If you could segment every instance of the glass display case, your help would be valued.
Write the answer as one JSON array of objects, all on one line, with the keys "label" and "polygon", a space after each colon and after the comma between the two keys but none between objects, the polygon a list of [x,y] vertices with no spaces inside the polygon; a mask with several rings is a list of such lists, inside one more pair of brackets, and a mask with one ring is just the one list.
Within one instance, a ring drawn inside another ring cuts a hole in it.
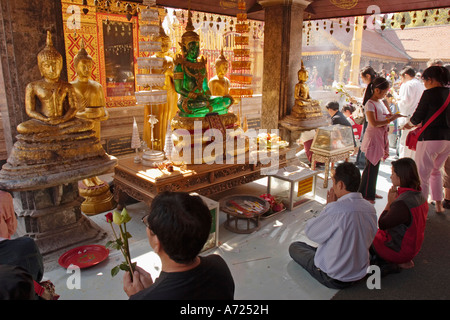
[{"label": "glass display case", "polygon": [[335,125],[330,126],[322,127],[317,128],[315,136],[311,146],[311,151],[315,153],[322,154],[332,155],[354,150],[355,147],[354,142],[352,127],[351,126]]}]

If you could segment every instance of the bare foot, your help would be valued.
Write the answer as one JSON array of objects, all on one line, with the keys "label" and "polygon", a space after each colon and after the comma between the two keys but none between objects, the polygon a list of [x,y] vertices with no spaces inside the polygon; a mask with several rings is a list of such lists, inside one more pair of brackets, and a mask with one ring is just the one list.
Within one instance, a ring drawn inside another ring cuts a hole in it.
[{"label": "bare foot", "polygon": [[435,211],[438,213],[443,213],[444,211],[444,209],[442,201],[436,201],[435,204]]},{"label": "bare foot", "polygon": [[405,263],[399,264],[399,267],[403,269],[410,269],[414,267],[414,262],[411,260]]}]

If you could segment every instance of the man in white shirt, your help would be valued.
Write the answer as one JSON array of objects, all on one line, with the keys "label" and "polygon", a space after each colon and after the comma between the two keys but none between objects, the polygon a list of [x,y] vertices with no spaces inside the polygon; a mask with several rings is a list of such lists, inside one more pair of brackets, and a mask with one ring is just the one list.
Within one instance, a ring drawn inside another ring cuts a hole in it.
[{"label": "man in white shirt", "polygon": [[353,163],[345,162],[337,166],[332,178],[333,186],[327,193],[327,204],[322,212],[316,217],[307,222],[305,231],[308,238],[318,244],[317,248],[302,242],[295,242],[290,245],[289,250],[290,256],[322,284],[330,288],[342,289],[365,277],[369,263],[369,249],[377,231],[377,217],[375,208],[357,192],[360,182],[360,172]]},{"label": "man in white shirt", "polygon": [[399,158],[408,157],[414,159],[415,155],[415,151],[410,150],[406,145],[406,138],[408,134],[412,129],[405,129],[401,128],[407,123],[408,123],[410,118],[416,109],[425,88],[421,80],[415,78],[416,73],[414,69],[408,66],[403,69],[400,73],[402,83],[397,97],[397,101],[399,112],[406,117],[398,118],[398,125],[401,130],[401,135],[399,143]]}]

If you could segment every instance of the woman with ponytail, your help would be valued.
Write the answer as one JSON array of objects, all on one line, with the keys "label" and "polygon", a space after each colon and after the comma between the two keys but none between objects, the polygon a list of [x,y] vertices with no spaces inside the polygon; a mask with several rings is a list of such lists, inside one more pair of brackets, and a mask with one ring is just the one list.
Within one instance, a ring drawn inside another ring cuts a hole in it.
[{"label": "woman with ponytail", "polygon": [[[362,101],[358,101],[354,98],[349,100],[353,103],[360,102],[364,106],[371,97],[373,84],[372,83],[377,76],[377,74],[374,69],[370,66],[365,66],[360,72],[361,79],[364,84],[367,85],[363,95]],[[363,152],[359,149],[356,159],[356,163],[355,163],[357,167],[362,168],[365,166],[365,156]],[[364,136],[365,131],[367,127],[367,118],[363,125],[361,135],[361,143]]]},{"label": "woman with ponytail", "polygon": [[366,162],[361,181],[359,190],[364,198],[374,204],[376,193],[376,185],[380,161],[386,159],[389,155],[388,130],[389,123],[400,117],[400,113],[392,115],[390,111],[382,101],[390,87],[389,81],[382,77],[377,77],[366,90],[366,94],[370,96],[364,107],[365,109],[366,119],[368,123],[361,146],[361,151],[365,153],[366,158]]}]

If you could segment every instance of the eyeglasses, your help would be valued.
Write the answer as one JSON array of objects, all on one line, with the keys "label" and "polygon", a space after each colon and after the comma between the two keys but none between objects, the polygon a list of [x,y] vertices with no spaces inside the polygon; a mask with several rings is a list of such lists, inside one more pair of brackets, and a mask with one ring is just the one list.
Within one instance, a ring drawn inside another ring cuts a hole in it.
[{"label": "eyeglasses", "polygon": [[149,214],[146,215],[141,218],[142,223],[146,226],[146,228],[150,229],[150,227],[148,223],[148,218]]}]

